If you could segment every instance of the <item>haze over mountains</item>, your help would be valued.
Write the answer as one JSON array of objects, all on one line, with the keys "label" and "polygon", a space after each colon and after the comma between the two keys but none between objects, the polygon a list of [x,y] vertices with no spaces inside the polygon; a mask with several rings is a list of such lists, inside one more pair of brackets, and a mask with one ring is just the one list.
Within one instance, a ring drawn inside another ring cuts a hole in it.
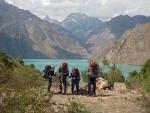
[{"label": "haze over mountains", "polygon": [[106,49],[115,41],[120,39],[124,33],[130,29],[135,27],[141,24],[150,23],[150,18],[142,15],[138,15],[133,17],[126,15],[121,15],[113,18],[109,21],[104,22],[95,17],[91,17],[85,14],[79,13],[73,13],[67,16],[64,21],[60,22],[47,16],[43,19],[41,19],[28,11],[23,10],[6,3],[1,0],[0,5],[0,50],[4,51],[14,56],[19,56],[23,58],[49,58],[47,57],[56,58],[82,58],[97,57],[101,56]]},{"label": "haze over mountains", "polygon": [[72,38],[70,38],[74,36],[72,34],[68,32],[63,28],[55,24],[49,23],[46,21],[42,20],[28,11],[22,10],[11,5],[3,2],[0,5],[0,50],[5,51],[5,52],[14,56],[19,56],[25,58],[49,58],[47,57],[56,58],[80,58],[85,57],[89,55],[85,49],[76,41]]},{"label": "haze over mountains", "polygon": [[63,27],[73,34],[75,35],[75,39],[89,51],[92,55],[96,56],[100,56],[107,47],[114,41],[121,37],[123,33],[132,28],[136,27],[137,25],[146,23],[150,22],[150,17],[142,16],[144,15],[139,15],[131,17],[127,15],[121,15],[113,18],[109,21],[104,22],[98,19],[99,18],[90,17],[87,15],[79,13],[74,13],[67,16],[67,17],[63,22],[59,22],[59,25]]}]

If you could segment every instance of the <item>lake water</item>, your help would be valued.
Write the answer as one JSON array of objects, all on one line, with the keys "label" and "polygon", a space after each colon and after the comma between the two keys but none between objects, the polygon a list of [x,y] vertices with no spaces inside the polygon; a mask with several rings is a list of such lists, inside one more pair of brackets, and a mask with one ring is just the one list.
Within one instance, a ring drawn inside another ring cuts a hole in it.
[{"label": "lake water", "polygon": [[[85,60],[69,60],[53,59],[24,59],[24,63],[27,65],[34,64],[37,69],[41,71],[43,70],[46,64],[48,64],[54,66],[55,66],[55,71],[57,71],[59,67],[62,62],[68,62],[69,66],[69,70],[71,70],[74,66],[79,68],[81,72],[82,71],[83,71],[87,70],[88,66],[88,60],[84,59]],[[126,77],[130,74],[129,73],[135,70],[138,72],[140,72],[141,66],[137,66],[124,64],[116,64],[116,67],[121,70],[121,71],[126,78],[128,78]],[[102,64],[100,64],[100,68],[105,72],[108,72],[110,68],[106,66],[105,66]],[[111,64],[110,66],[112,66]]]}]

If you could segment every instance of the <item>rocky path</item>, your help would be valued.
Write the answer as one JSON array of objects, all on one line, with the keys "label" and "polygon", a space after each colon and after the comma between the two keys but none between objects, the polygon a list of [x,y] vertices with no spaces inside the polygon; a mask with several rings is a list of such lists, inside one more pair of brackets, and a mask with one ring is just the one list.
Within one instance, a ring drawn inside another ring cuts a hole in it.
[{"label": "rocky path", "polygon": [[142,107],[140,101],[140,95],[138,95],[138,93],[133,91],[123,92],[122,93],[115,91],[97,91],[97,96],[93,97],[85,95],[71,95],[70,93],[67,95],[62,95],[57,93],[56,89],[53,89],[54,93],[54,94],[50,101],[51,105],[55,112],[60,113],[67,113],[67,105],[68,105],[70,101],[75,101],[85,105],[88,109],[89,110],[93,113],[142,113]]}]

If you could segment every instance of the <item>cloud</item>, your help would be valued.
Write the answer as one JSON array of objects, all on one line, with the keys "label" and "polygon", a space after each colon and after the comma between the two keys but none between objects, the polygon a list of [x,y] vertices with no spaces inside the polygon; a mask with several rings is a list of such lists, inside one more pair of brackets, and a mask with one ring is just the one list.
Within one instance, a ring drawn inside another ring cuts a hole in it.
[{"label": "cloud", "polygon": [[59,20],[63,20],[65,17],[71,13],[75,12],[79,12],[88,14],[88,15],[97,17],[103,19],[109,19],[117,15],[123,14],[121,15],[127,14],[132,16],[135,15],[145,15],[150,16],[150,0],[109,0],[5,0],[8,2],[16,6],[26,10],[30,10],[33,13],[41,17],[48,15],[52,18],[55,18]]}]

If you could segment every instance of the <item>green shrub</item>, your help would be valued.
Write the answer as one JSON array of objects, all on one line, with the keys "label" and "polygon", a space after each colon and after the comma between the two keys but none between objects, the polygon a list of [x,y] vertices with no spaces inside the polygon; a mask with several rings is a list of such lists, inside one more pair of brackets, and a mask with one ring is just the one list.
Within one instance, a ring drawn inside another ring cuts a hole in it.
[{"label": "green shrub", "polygon": [[119,69],[114,66],[112,68],[111,66],[110,72],[109,70],[108,74],[105,75],[107,80],[111,83],[114,84],[116,82],[124,82],[125,80],[124,76],[123,75]]},{"label": "green shrub", "polygon": [[144,93],[146,93],[150,94],[150,59],[146,61],[142,67],[140,75],[141,75],[141,79],[140,77],[141,80],[141,84],[143,85],[141,85]]},{"label": "green shrub", "polygon": [[107,58],[105,56],[102,60],[103,65],[105,66],[109,66],[110,62],[109,64],[109,60],[105,59]]},{"label": "green shrub", "polygon": [[138,89],[136,88],[140,87],[140,74],[138,72],[134,71],[130,73],[127,79],[126,83],[129,88],[134,89]]},{"label": "green shrub", "polygon": [[69,105],[68,106],[68,113],[90,113],[90,111],[88,111],[86,107],[84,107],[86,106],[80,103],[75,101],[71,101]]},{"label": "green shrub", "polygon": [[127,83],[130,88],[139,89],[140,89],[141,93],[143,96],[143,105],[145,113],[149,113],[150,111],[150,96],[149,98],[150,92],[150,60],[147,60],[143,65],[141,69],[141,71],[142,72],[138,73],[135,71],[131,73],[130,74],[128,78]]},{"label": "green shrub", "polygon": [[47,100],[44,98],[48,96],[44,94],[44,90],[45,82],[41,76],[41,74],[38,70],[37,71],[33,65],[29,66],[25,66],[22,60],[19,60],[15,58],[10,57],[5,54],[0,52],[0,113],[46,113],[46,111],[47,109],[49,113],[53,113],[52,109],[49,107],[48,106],[49,97],[47,102]]},{"label": "green shrub", "polygon": [[[48,102],[45,101],[45,94],[42,93],[37,91],[38,92],[25,90],[22,92],[11,92],[10,90],[4,95],[1,94],[2,105],[1,103],[0,106],[0,113],[45,113],[46,111],[46,107],[48,106]],[[54,113],[50,111],[49,111],[49,113]]]},{"label": "green shrub", "polygon": [[82,82],[84,82],[84,83],[88,81],[88,79],[87,72],[85,71],[81,71]]}]

